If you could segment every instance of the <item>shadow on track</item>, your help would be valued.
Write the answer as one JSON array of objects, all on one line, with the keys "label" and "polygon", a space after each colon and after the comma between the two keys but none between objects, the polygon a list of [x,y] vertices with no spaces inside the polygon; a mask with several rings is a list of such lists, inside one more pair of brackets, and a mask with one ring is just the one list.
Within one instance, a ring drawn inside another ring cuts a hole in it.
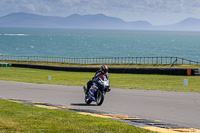
[{"label": "shadow on track", "polygon": [[71,103],[72,106],[98,106],[95,104],[90,104],[78,103]]}]

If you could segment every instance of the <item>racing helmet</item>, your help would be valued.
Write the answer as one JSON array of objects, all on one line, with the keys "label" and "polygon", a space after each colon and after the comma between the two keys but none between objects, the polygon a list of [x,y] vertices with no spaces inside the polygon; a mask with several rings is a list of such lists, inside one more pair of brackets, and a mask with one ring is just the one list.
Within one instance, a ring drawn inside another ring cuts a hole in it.
[{"label": "racing helmet", "polygon": [[102,65],[100,69],[103,73],[107,73],[108,71],[108,67],[106,65]]}]

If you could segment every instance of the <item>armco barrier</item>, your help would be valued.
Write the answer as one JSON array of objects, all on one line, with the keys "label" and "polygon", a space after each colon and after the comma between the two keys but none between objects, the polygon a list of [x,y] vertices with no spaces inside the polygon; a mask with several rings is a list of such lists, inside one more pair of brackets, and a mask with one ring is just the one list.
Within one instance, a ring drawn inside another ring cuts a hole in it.
[{"label": "armco barrier", "polygon": [[[123,68],[113,67],[109,67],[109,73],[122,73],[139,74],[151,74],[168,75],[186,75],[190,76],[195,75],[195,71],[199,69],[194,68],[190,68],[190,75],[188,75],[188,69],[186,68]],[[100,69],[98,68],[100,67],[71,67],[53,66],[38,65],[22,64],[12,64],[12,67],[19,67],[32,68],[43,69],[52,70],[65,71],[82,72],[95,72]]]},{"label": "armco barrier", "polygon": [[19,67],[30,68],[43,69],[50,70],[65,71],[81,72],[95,72],[100,68],[90,67],[92,68],[88,67],[70,67],[54,66],[39,65],[25,64],[17,64],[13,63],[12,66],[13,67]]},{"label": "armco barrier", "polygon": [[10,64],[8,63],[0,63],[0,67],[10,67]]}]

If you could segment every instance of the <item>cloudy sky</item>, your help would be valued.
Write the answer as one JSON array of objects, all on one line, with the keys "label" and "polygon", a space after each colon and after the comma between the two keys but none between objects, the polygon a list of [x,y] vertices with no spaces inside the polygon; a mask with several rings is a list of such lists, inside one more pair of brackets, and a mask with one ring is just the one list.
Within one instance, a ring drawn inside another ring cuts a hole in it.
[{"label": "cloudy sky", "polygon": [[0,0],[0,17],[11,13],[18,12],[24,12],[52,16],[60,16],[65,17],[75,13],[80,15],[91,14],[95,14],[102,13],[106,15],[120,18],[126,21],[131,21],[142,20],[147,21],[155,25],[162,25],[175,23],[180,21],[188,17],[200,18],[200,0]]}]

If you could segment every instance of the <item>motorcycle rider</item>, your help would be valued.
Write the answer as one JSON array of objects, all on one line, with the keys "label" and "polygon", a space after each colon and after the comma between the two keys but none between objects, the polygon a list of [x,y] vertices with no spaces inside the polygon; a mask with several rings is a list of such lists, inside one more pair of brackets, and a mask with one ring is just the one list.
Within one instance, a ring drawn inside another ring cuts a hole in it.
[{"label": "motorcycle rider", "polygon": [[[99,76],[104,75],[105,75],[107,79],[109,79],[108,68],[106,65],[102,65],[100,68],[100,70],[98,70],[92,79],[93,80],[89,80],[87,83],[87,89],[85,93],[86,94],[88,94],[90,88],[94,81],[95,82],[98,78]],[[110,87],[107,91],[109,92],[111,90]]]}]

